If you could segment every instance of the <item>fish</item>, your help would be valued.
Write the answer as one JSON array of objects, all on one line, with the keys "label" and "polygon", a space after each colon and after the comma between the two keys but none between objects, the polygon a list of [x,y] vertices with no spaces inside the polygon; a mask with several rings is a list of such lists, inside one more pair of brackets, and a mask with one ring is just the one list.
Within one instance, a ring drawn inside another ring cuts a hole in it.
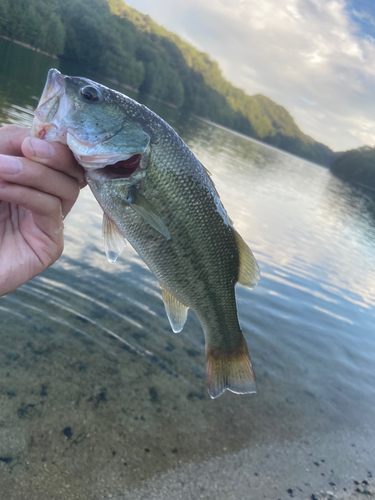
[{"label": "fish", "polygon": [[167,316],[173,331],[177,333],[183,329],[190,308],[199,320],[204,332],[208,394],[214,399],[227,390],[239,394],[256,393],[256,381],[246,342],[239,323],[236,303],[235,288],[236,283],[252,289],[260,279],[259,267],[251,250],[236,230],[223,205],[207,170],[174,130],[160,117],[145,106],[125,95],[86,78],[62,75],[57,69],[50,69],[44,89],[35,112],[31,135],[49,141],[57,141],[68,146],[79,164],[84,168],[86,181],[103,211],[103,234],[106,256],[112,264],[123,251],[128,241],[158,280]]}]

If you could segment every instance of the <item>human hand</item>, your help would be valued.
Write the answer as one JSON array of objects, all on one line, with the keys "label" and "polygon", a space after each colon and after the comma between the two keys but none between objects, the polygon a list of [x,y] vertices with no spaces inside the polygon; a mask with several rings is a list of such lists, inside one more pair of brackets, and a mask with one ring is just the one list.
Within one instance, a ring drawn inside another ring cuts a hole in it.
[{"label": "human hand", "polygon": [[0,296],[7,294],[37,275],[55,262],[63,252],[63,220],[69,212],[77,199],[80,189],[86,185],[82,168],[78,165],[69,149],[60,143],[51,143],[35,138],[30,138],[30,129],[14,126],[0,127]]}]

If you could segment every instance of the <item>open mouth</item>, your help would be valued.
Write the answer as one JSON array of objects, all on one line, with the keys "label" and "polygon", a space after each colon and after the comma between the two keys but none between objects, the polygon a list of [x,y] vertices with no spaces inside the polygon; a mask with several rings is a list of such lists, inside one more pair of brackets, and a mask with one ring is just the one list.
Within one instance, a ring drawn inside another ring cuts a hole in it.
[{"label": "open mouth", "polygon": [[141,161],[141,154],[137,154],[126,160],[118,161],[117,163],[106,166],[101,170],[105,172],[106,177],[110,179],[116,179],[127,178],[131,176],[135,172],[139,166]]}]

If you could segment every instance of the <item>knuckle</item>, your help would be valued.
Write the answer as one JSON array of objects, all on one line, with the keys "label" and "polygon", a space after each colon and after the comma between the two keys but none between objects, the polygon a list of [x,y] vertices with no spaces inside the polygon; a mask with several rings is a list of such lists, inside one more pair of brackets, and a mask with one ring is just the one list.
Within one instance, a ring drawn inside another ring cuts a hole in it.
[{"label": "knuckle", "polygon": [[52,251],[50,251],[47,266],[48,267],[55,263],[61,256],[63,252],[64,247],[63,240],[59,241],[61,242],[56,243]]},{"label": "knuckle", "polygon": [[1,152],[4,154],[21,154],[21,143],[24,137],[28,133],[29,129],[27,128],[9,124],[1,127],[0,146]]},{"label": "knuckle", "polygon": [[61,216],[62,212],[61,207],[61,203],[60,199],[54,196],[49,196],[48,205],[48,212],[49,212],[51,216]]},{"label": "knuckle", "polygon": [[58,244],[55,254],[54,262],[58,260],[61,256],[63,252],[64,246],[62,242],[59,246]]},{"label": "knuckle", "polygon": [[74,187],[72,191],[72,199],[75,201],[78,197],[80,192],[80,188],[79,184],[75,182],[74,185]]},{"label": "knuckle", "polygon": [[79,183],[79,187],[80,189],[84,188],[87,184],[86,178],[85,176],[85,172],[83,168],[81,166],[80,168],[80,172],[78,181]]}]

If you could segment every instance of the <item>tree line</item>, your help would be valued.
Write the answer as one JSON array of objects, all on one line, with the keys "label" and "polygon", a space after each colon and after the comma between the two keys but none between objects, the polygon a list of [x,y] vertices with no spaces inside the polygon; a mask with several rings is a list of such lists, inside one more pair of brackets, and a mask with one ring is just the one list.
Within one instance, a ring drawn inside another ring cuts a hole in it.
[{"label": "tree line", "polygon": [[347,151],[339,155],[331,165],[331,171],[339,177],[354,183],[361,184],[375,189],[375,147],[364,146],[360,148]]},{"label": "tree line", "polygon": [[199,51],[156,23],[148,16],[142,14],[120,0],[0,0],[0,35],[29,44],[41,50],[78,63],[91,71],[116,80],[146,94],[205,118],[320,164],[329,166],[335,154],[326,146],[311,139],[300,130],[287,110],[263,95],[249,96],[242,90],[234,86],[224,78],[217,63],[206,54]]}]

